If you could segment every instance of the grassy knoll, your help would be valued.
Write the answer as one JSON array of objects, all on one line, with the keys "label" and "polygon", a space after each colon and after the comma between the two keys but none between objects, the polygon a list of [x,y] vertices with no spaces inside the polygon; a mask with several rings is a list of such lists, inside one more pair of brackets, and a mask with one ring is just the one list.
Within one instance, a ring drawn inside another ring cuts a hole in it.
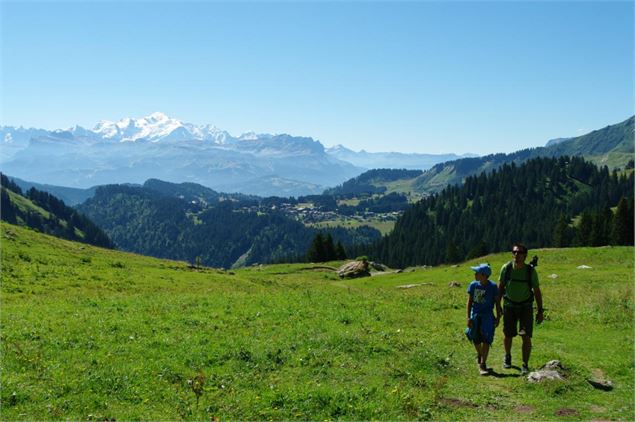
[{"label": "grassy knoll", "polygon": [[310,224],[308,226],[320,229],[326,229],[332,227],[341,227],[349,229],[352,229],[363,226],[368,226],[378,230],[383,235],[390,233],[394,227],[396,222],[395,220],[389,221],[383,220],[379,218],[366,218],[363,220],[342,216],[338,218]]},{"label": "grassy knoll", "polygon": [[[479,377],[473,351],[463,336],[465,288],[472,275],[467,266],[430,268],[343,282],[331,272],[304,264],[257,267],[228,272],[211,269],[193,270],[185,264],[111,251],[49,237],[2,223],[1,354],[1,420],[86,419],[202,420],[219,419],[398,420],[426,419],[443,420],[579,420],[632,420],[634,416],[633,379],[633,248],[594,248],[541,250],[539,267],[548,320],[536,330],[533,366],[558,358],[568,369],[568,381],[533,385],[518,376],[518,370],[501,370],[502,338],[499,330],[490,360],[499,376]],[[613,392],[594,390],[585,380],[595,371],[614,381]],[[484,257],[497,269],[509,258],[506,254]],[[516,341],[513,356],[518,363],[520,348]],[[461,289],[447,286],[453,280],[461,281]],[[409,289],[396,288],[406,284],[421,284]],[[582,263],[593,268],[576,269]]]}]

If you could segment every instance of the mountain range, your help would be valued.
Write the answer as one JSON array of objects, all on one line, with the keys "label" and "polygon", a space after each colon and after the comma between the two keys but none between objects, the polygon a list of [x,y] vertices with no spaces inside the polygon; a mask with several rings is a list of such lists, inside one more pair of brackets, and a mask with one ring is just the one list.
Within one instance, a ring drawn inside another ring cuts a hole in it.
[{"label": "mountain range", "polygon": [[461,157],[453,154],[444,155],[354,152],[344,147],[325,149],[320,142],[309,137],[292,136],[287,134],[260,134],[249,132],[236,137],[212,125],[193,125],[157,112],[141,118],[125,118],[115,122],[102,120],[92,130],[77,126],[64,130],[29,129],[9,126],[0,127],[1,164],[4,172],[13,176],[36,182],[78,188],[88,188],[96,185],[116,183],[143,183],[146,179],[155,178],[176,183],[195,182],[223,192],[239,192],[264,196],[293,196],[321,193],[326,187],[334,186],[362,173],[365,169],[400,167],[424,169],[441,162]]}]

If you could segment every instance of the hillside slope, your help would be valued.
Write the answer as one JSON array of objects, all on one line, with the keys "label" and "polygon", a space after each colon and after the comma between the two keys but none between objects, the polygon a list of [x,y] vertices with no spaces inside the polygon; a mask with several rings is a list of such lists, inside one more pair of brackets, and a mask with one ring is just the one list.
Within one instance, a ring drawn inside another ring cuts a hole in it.
[{"label": "hillside slope", "polygon": [[[502,370],[499,364],[503,354],[499,328],[490,359],[495,375],[486,379],[478,375],[473,352],[463,333],[467,281],[471,280],[470,261],[455,267],[430,268],[351,281],[341,281],[331,272],[304,264],[267,266],[230,272],[191,268],[185,263],[165,261],[66,241],[0,222],[3,367],[0,420],[60,419],[125,420],[227,419],[254,420],[322,420],[326,419],[385,420],[421,419],[448,420],[484,419],[491,420],[545,420],[567,411],[578,419],[628,419],[635,411],[632,370],[633,343],[633,264],[631,247],[531,250],[542,258],[539,270],[548,320],[536,329],[531,365],[537,366],[557,358],[567,367],[567,381],[534,385],[519,376],[518,369]],[[607,377],[615,384],[612,392],[594,390],[585,380],[593,376]],[[510,257],[506,254],[481,257],[497,269]],[[453,280],[461,280],[462,288],[447,287]],[[521,350],[514,344],[515,360]],[[408,290],[397,286],[416,285]]]},{"label": "hillside slope", "polygon": [[[612,244],[632,244],[633,220],[633,172],[628,176],[611,173],[605,168],[600,169],[578,157],[533,158],[518,166],[506,164],[491,173],[468,177],[463,185],[446,187],[441,193],[424,199],[405,211],[397,221],[392,232],[366,252],[370,257],[396,267],[412,265],[436,265],[443,262],[456,262],[493,251],[506,250],[513,242],[521,241],[532,247],[567,246],[596,246]],[[572,219],[581,215],[577,229],[572,226]],[[621,203],[614,217],[611,209]]]},{"label": "hillside slope", "polygon": [[469,176],[491,171],[507,163],[519,164],[533,158],[544,157],[579,156],[584,158],[601,166],[606,165],[612,168],[618,167],[623,168],[635,155],[635,142],[634,137],[635,115],[623,122],[613,125],[545,147],[521,150],[510,154],[494,154],[481,157],[465,158],[438,164],[426,171],[412,183],[416,192],[423,193],[429,193],[438,192],[449,185],[460,184]]},{"label": "hillside slope", "polygon": [[85,216],[74,209],[66,206],[64,202],[46,192],[40,191],[32,187],[25,194],[17,184],[9,180],[4,174],[0,173],[1,219],[10,223],[27,226],[37,230],[63,238],[87,243],[105,247],[113,247],[112,243],[104,232]]}]

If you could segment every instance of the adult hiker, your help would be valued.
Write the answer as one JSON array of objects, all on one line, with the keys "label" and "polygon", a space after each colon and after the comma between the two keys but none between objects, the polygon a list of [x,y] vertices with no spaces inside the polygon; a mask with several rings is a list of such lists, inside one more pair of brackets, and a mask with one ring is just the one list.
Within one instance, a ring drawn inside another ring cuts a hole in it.
[{"label": "adult hiker", "polygon": [[[475,280],[470,283],[467,290],[468,295],[467,306],[467,326],[466,333],[468,337],[473,343],[477,352],[477,361],[479,365],[479,373],[486,376],[489,372],[487,366],[487,361],[488,353],[494,337],[494,331],[500,320],[501,313],[500,301],[497,300],[498,293],[498,289],[495,283],[488,279],[492,272],[489,264],[483,263],[470,268],[475,272]],[[494,316],[493,309],[496,304],[496,319]]]},{"label": "adult hiker", "polygon": [[525,263],[528,251],[527,247],[520,243],[515,243],[512,248],[513,260],[502,266],[499,279],[499,294],[497,301],[504,299],[503,314],[503,327],[505,355],[503,365],[506,369],[511,368],[512,364],[511,352],[513,339],[516,335],[520,335],[522,339],[522,367],[521,371],[524,375],[529,371],[528,366],[532,345],[533,323],[533,303],[535,299],[537,307],[536,322],[541,323],[544,318],[543,302],[537,273],[534,267]]}]

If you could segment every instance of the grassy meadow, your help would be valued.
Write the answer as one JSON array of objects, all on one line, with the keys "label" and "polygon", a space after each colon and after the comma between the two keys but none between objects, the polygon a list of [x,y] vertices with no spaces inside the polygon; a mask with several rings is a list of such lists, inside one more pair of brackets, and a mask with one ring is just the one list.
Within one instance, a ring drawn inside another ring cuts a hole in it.
[{"label": "grassy meadow", "polygon": [[[408,269],[403,272],[344,282],[323,266],[303,264],[254,267],[233,271],[191,268],[184,263],[155,259],[68,242],[2,223],[1,238],[2,261],[1,310],[1,397],[0,420],[282,420],[634,420],[633,247],[538,250],[540,278],[548,320],[535,330],[531,368],[557,358],[567,369],[567,380],[530,384],[514,369],[502,370],[502,332],[499,327],[489,361],[496,374],[479,377],[473,348],[464,337],[466,286],[473,276],[467,265],[487,260],[497,271],[510,255],[496,254],[456,266]],[[585,381],[592,376],[608,378],[614,383],[613,391],[596,390]],[[520,363],[520,340],[514,341],[514,363]],[[451,281],[460,281],[460,287],[449,287]]]}]

